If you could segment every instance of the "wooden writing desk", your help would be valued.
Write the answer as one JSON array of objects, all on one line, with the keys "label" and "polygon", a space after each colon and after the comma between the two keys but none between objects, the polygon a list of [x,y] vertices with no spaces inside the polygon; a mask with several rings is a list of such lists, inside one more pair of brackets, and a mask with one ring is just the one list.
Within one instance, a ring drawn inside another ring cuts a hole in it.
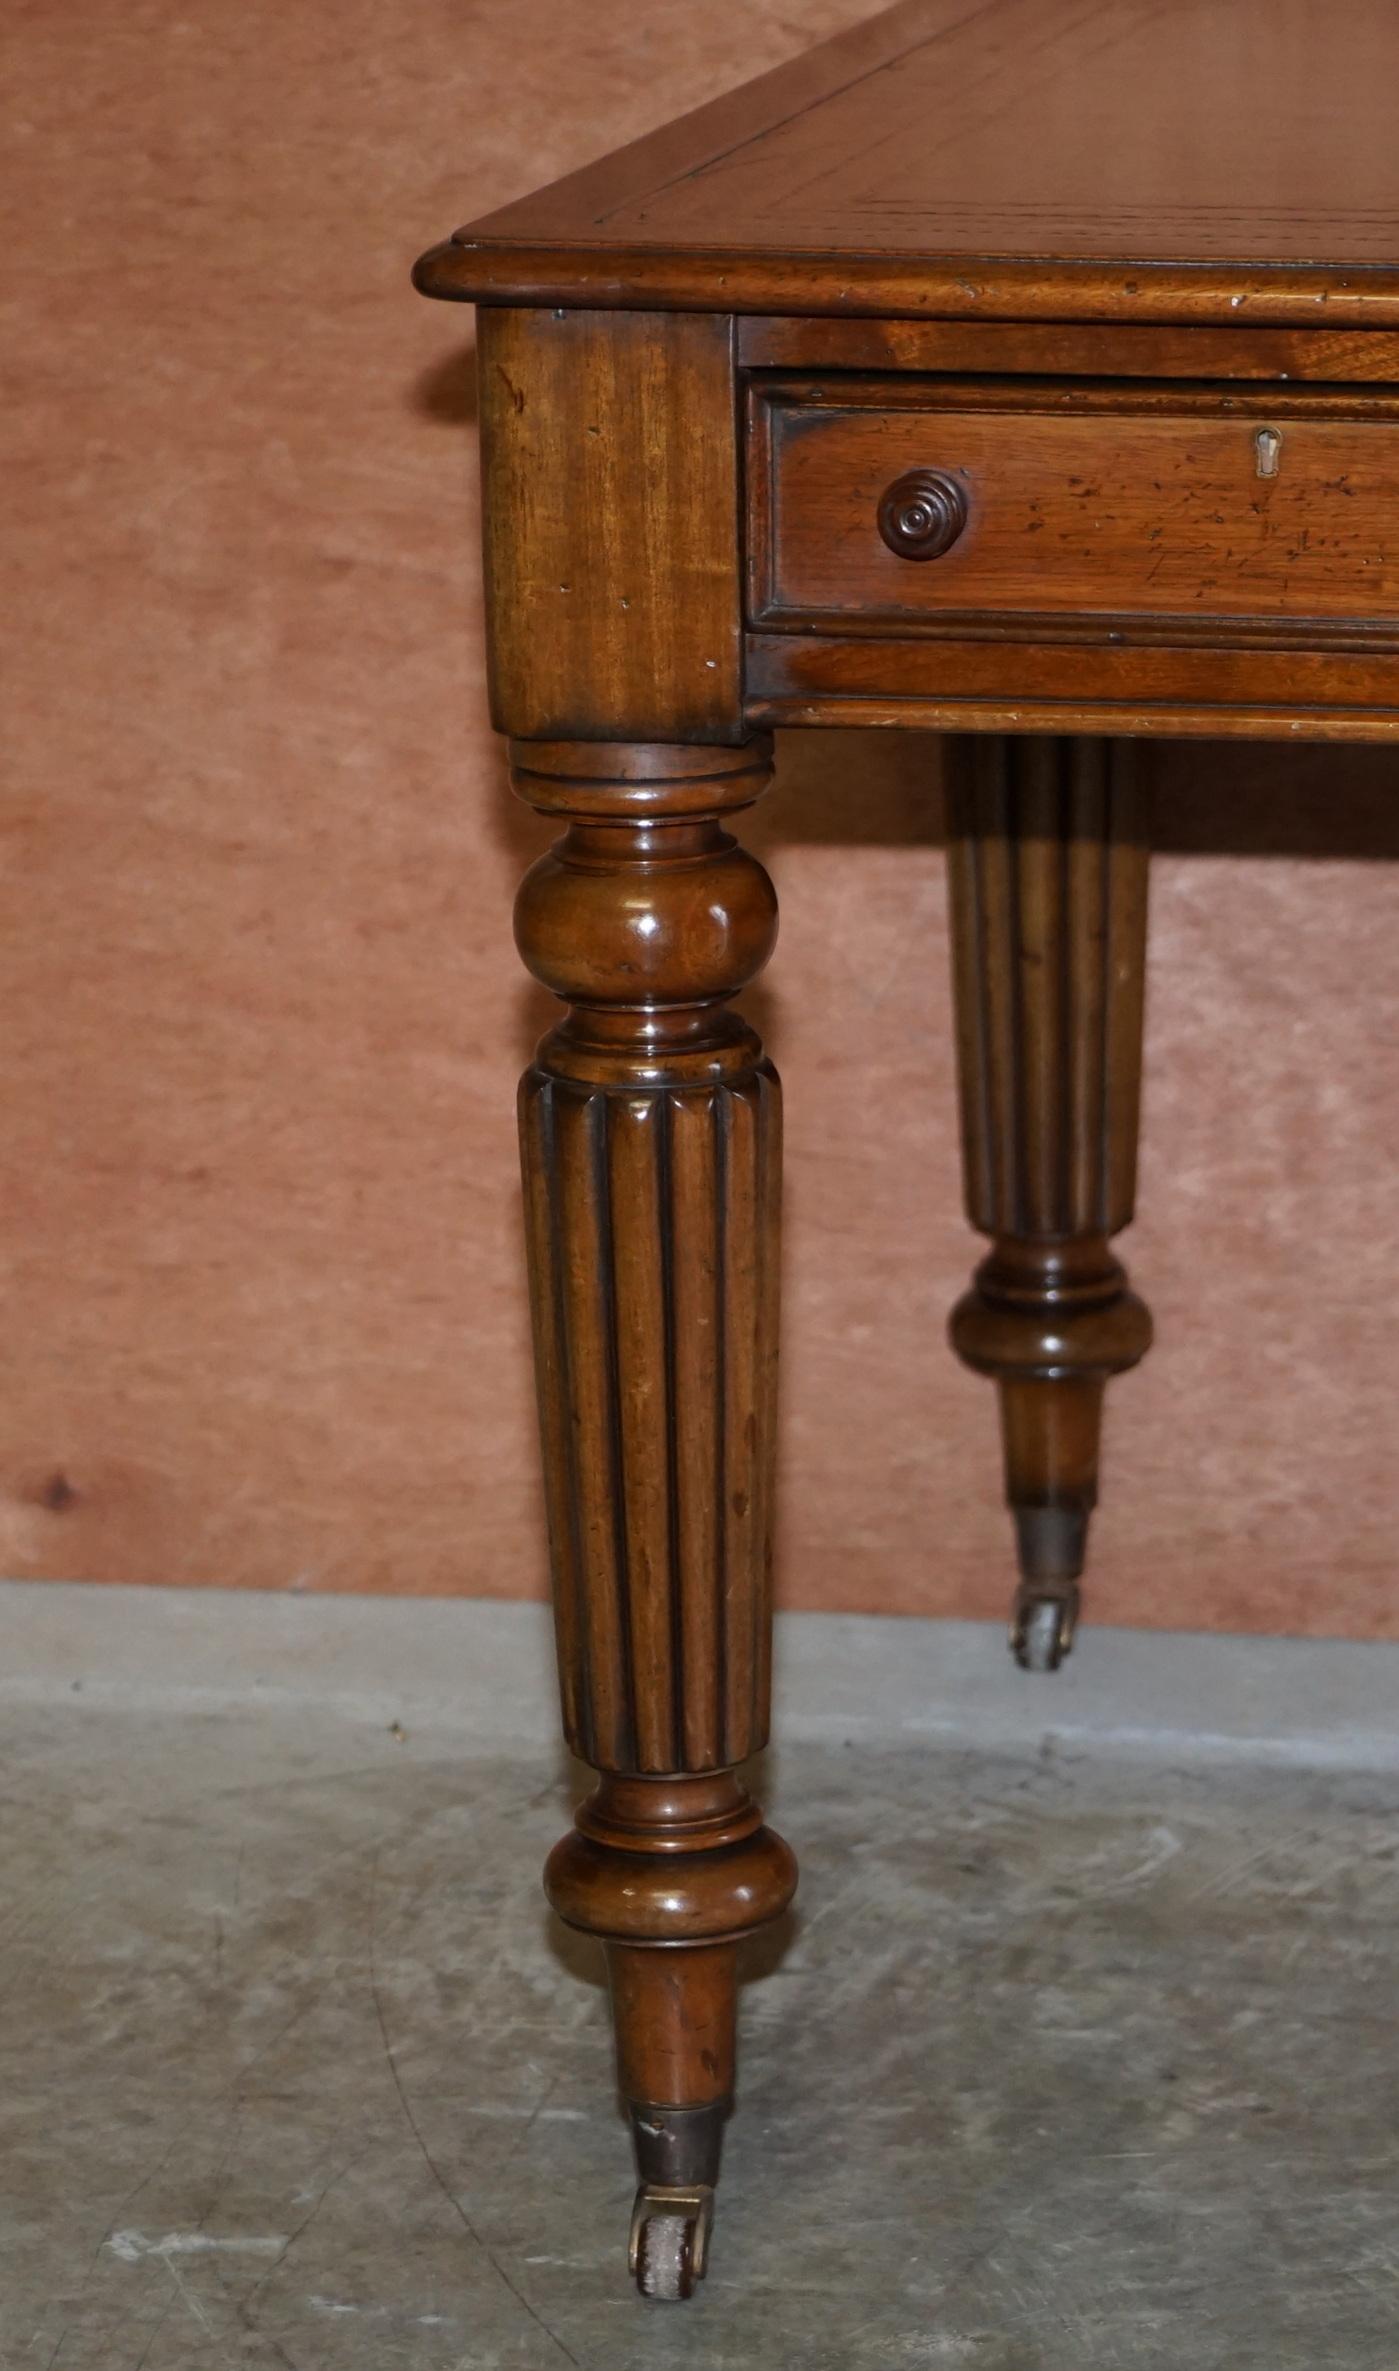
[{"label": "wooden writing desk", "polygon": [[908,0],[864,27],[434,248],[417,266],[424,293],[478,303],[493,710],[524,798],[567,828],[522,886],[517,921],[525,962],[569,1007],[523,1082],[522,1131],[565,1732],[601,1782],[548,1868],[559,1913],[609,1946],[620,2061],[641,2170],[631,2256],[644,2291],[685,2295],[703,2266],[733,2061],[735,1943],[790,1899],[795,1866],[733,1774],[767,1736],[780,1105],[777,1077],[729,1001],[762,968],[775,938],[771,884],[725,828],[768,781],[771,726],[877,724],[954,734],[951,884],[968,1210],[992,1246],[952,1323],[961,1357],[998,1383],[1021,1574],[1012,1638],[1023,1662],[1053,1668],[1073,1637],[1106,1379],[1143,1356],[1151,1327],[1109,1246],[1133,1210],[1148,856],[1133,755],[1142,735],[1387,739],[1399,732],[1399,22],[1392,0]]}]

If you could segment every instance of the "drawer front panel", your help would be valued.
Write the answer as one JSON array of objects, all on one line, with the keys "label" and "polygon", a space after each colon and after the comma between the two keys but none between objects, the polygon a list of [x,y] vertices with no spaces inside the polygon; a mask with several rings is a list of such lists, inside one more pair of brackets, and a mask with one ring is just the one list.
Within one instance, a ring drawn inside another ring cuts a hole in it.
[{"label": "drawer front panel", "polygon": [[1317,640],[1399,640],[1399,407],[1392,398],[1254,388],[1244,393],[998,384],[828,381],[822,387],[755,383],[750,416],[750,617],[767,630],[1006,632],[1020,639]]}]

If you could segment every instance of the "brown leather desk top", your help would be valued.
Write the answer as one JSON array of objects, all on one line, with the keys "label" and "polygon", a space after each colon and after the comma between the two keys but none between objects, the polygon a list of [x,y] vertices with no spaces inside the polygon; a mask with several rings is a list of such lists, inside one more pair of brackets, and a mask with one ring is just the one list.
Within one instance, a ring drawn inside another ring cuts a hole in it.
[{"label": "brown leather desk top", "polygon": [[425,293],[528,303],[979,318],[1219,321],[1349,328],[1399,323],[1399,9],[1386,0],[903,0],[903,4],[603,160],[458,232],[419,267]]}]

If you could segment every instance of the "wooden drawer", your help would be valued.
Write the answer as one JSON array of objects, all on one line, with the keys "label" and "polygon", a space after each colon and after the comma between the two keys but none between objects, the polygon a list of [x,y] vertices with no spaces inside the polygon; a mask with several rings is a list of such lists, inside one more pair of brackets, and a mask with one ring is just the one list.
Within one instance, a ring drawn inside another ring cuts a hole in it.
[{"label": "wooden drawer", "polygon": [[996,636],[1025,640],[1196,643],[1399,647],[1399,405],[1394,396],[1270,386],[1242,388],[839,377],[816,381],[757,379],[750,384],[749,447],[749,620],[766,631]]}]

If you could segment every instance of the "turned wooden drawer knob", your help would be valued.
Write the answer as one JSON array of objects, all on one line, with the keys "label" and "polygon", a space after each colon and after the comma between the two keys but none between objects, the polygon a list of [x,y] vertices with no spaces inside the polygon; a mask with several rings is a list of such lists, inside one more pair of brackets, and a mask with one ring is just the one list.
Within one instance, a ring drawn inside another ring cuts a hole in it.
[{"label": "turned wooden drawer knob", "polygon": [[887,488],[878,506],[878,530],[889,549],[902,558],[921,561],[935,559],[947,553],[961,536],[968,519],[967,497],[960,482],[946,471],[930,468],[908,471]]}]

